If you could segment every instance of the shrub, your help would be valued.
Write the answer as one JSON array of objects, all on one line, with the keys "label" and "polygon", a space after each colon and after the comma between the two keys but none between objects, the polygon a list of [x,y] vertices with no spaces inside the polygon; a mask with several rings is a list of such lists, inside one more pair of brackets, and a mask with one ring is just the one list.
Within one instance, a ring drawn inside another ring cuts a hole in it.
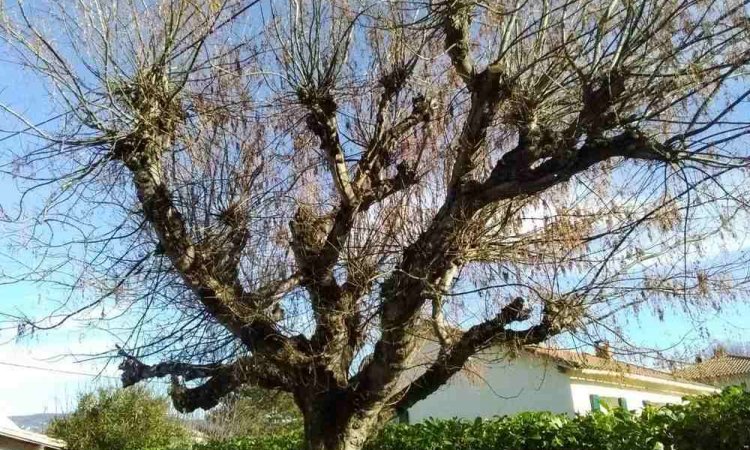
[{"label": "shrub", "polygon": [[746,392],[740,387],[735,387],[726,388],[720,395],[712,396],[698,396],[689,398],[685,404],[671,406],[664,411],[665,417],[657,417],[650,419],[668,423],[663,428],[663,437],[665,444],[672,445],[678,449],[703,450],[733,450],[750,449],[750,393]]},{"label": "shrub", "polygon": [[301,432],[286,432],[259,436],[238,438],[222,441],[216,441],[203,444],[197,444],[193,446],[192,450],[299,450],[304,448],[302,434]]},{"label": "shrub", "polygon": [[459,449],[486,450],[559,448],[566,436],[572,432],[571,419],[566,416],[543,412],[539,413],[530,412],[493,419],[477,419],[473,421],[459,420],[430,420],[414,425],[393,425],[388,427],[368,446],[369,450],[440,450]]},{"label": "shrub", "polygon": [[223,399],[221,404],[209,412],[206,416],[207,427],[205,431],[213,438],[220,439],[269,435],[287,434],[292,431],[299,430],[302,425],[302,416],[294,402],[292,395],[288,393],[255,387],[246,387],[239,391],[232,393]]},{"label": "shrub", "polygon": [[187,442],[188,433],[178,420],[168,415],[169,405],[167,399],[155,396],[146,389],[138,386],[134,386],[126,389],[104,389],[81,396],[75,411],[66,417],[54,420],[46,431],[49,435],[66,441],[68,450],[133,450],[151,448],[167,448]]},{"label": "shrub", "polygon": [[689,397],[685,404],[645,409],[640,415],[619,409],[609,414],[595,413],[573,418],[549,413],[527,413],[490,419],[462,420],[430,420],[410,426],[404,425],[389,426],[368,445],[368,450],[624,450],[738,450],[750,448],[750,394],[739,387],[729,387],[717,395]]},{"label": "shrub", "polygon": [[[750,394],[737,387],[731,387],[716,395],[693,397],[684,405],[669,405],[658,409],[648,407],[640,415],[619,409],[611,413],[596,413],[575,417],[544,412],[530,412],[487,419],[465,420],[458,419],[442,420],[431,419],[412,425],[397,424],[389,425],[367,445],[366,450],[682,450],[744,450],[750,445]],[[196,445],[192,450],[300,450],[304,447],[300,431],[259,437],[249,437]]]}]

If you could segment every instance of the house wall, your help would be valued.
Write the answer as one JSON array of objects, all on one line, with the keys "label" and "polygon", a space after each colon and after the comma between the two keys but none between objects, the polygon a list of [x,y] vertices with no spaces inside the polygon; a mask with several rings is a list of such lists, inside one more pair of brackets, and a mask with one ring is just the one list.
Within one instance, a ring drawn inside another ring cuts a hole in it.
[{"label": "house wall", "polygon": [[[548,411],[573,414],[574,410],[569,377],[558,370],[555,364],[546,362],[542,359],[522,354],[514,359],[480,364],[477,370],[478,374],[470,379],[466,375],[458,374],[431,396],[409,408],[409,422],[419,422],[429,417],[442,418],[471,418],[513,414],[525,411]],[[490,360],[490,355],[479,355],[478,360]]]},{"label": "house wall", "polygon": [[644,401],[656,403],[668,403],[673,404],[682,403],[682,396],[678,394],[672,394],[650,390],[633,388],[626,388],[614,386],[606,386],[599,382],[574,381],[571,385],[572,400],[575,413],[580,414],[584,414],[590,412],[592,408],[591,401],[591,395],[597,395],[601,397],[606,397],[625,398],[628,410],[641,410],[644,406]]}]

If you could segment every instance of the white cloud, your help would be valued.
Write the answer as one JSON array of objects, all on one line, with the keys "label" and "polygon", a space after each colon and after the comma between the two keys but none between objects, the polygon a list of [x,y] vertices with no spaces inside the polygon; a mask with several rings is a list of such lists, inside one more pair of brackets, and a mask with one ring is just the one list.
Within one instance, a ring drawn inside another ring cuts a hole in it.
[{"label": "white cloud", "polygon": [[82,358],[71,355],[96,353],[112,348],[112,342],[101,339],[85,339],[80,342],[69,334],[58,334],[51,339],[45,337],[45,341],[33,342],[20,342],[4,340],[0,347],[0,411],[7,415],[21,415],[45,412],[63,412],[72,409],[80,393],[101,386],[108,386],[116,384],[118,375],[115,364],[106,365],[106,361],[78,361]]}]

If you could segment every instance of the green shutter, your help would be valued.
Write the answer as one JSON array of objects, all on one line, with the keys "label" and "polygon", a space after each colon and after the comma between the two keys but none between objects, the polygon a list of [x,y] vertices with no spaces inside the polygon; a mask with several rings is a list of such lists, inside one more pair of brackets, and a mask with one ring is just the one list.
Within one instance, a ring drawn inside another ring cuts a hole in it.
[{"label": "green shutter", "polygon": [[601,407],[600,404],[600,398],[598,395],[592,394],[590,395],[591,409],[593,411],[600,411]]},{"label": "green shutter", "polygon": [[627,411],[629,411],[627,403],[627,400],[624,398],[619,398],[618,401],[619,407]]},{"label": "green shutter", "polygon": [[399,409],[397,413],[397,422],[403,424],[409,424],[409,414],[408,409]]}]

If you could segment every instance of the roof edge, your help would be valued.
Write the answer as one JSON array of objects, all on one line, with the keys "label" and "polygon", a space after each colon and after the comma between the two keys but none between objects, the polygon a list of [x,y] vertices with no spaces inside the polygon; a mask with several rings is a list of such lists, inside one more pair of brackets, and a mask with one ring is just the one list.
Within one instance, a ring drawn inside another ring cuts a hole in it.
[{"label": "roof edge", "polygon": [[581,375],[594,377],[596,381],[600,381],[605,380],[620,383],[624,380],[630,381],[634,385],[641,385],[646,384],[670,387],[687,394],[691,393],[715,393],[721,391],[717,387],[701,383],[694,382],[687,380],[672,380],[646,375],[620,372],[601,369],[571,368],[568,371]]},{"label": "roof edge", "polygon": [[21,429],[12,429],[4,427],[0,427],[0,435],[24,442],[56,448],[63,449],[67,445],[64,441],[52,438],[46,435]]}]

